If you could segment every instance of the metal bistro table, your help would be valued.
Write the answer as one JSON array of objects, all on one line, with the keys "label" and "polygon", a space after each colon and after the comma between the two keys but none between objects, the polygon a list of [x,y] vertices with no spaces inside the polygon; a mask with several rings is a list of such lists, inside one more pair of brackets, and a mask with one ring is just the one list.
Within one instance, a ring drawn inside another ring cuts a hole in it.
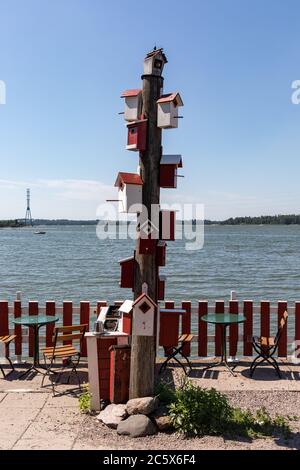
[{"label": "metal bistro table", "polygon": [[26,316],[14,319],[13,322],[18,325],[26,326],[33,329],[33,334],[34,347],[33,356],[33,363],[30,368],[25,371],[20,377],[21,377],[27,374],[34,369],[38,373],[43,373],[36,368],[39,366],[39,329],[43,326],[48,324],[58,322],[59,318],[54,316],[38,315],[33,315],[31,316]]},{"label": "metal bistro table", "polygon": [[224,314],[218,313],[220,314],[210,314],[202,316],[201,319],[202,321],[220,326],[222,330],[222,339],[221,350],[222,352],[221,359],[219,362],[212,364],[208,366],[203,369],[204,371],[218,366],[223,365],[228,369],[233,376],[234,376],[233,370],[237,365],[230,366],[227,361],[227,352],[226,337],[226,333],[227,327],[233,324],[242,323],[247,319],[243,315],[233,314]]}]

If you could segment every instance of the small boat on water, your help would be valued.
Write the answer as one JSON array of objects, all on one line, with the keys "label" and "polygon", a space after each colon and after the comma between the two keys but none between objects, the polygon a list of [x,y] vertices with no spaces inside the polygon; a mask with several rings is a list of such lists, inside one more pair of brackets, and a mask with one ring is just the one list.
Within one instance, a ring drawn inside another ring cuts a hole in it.
[{"label": "small boat on water", "polygon": [[46,231],[40,231],[42,230],[38,231],[35,231],[34,234],[41,235],[42,235],[46,234]]}]

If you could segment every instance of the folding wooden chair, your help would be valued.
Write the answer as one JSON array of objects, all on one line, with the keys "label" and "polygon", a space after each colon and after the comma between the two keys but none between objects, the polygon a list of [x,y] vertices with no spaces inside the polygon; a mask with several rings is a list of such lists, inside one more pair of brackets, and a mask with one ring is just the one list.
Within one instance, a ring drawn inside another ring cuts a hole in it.
[{"label": "folding wooden chair", "polygon": [[[0,336],[0,343],[1,343],[5,345],[5,357],[6,359],[9,363],[11,367],[11,371],[9,373],[13,372],[15,370],[14,367],[14,366],[9,356],[9,346],[12,341],[16,338],[16,335],[7,335],[3,336]],[[9,374],[5,374],[3,367],[2,367],[0,363],[0,368],[4,378],[7,378],[5,377]]]},{"label": "folding wooden chair", "polygon": [[[75,375],[80,389],[81,389],[80,379],[77,372],[77,367],[80,361],[82,344],[87,327],[84,323],[83,325],[76,325],[59,327],[55,327],[53,333],[53,347],[47,347],[42,350],[47,370],[43,377],[41,386],[43,387],[43,384],[46,376],[49,376],[52,386],[53,396],[55,396],[55,384],[59,382],[60,377],[64,373],[66,369],[71,369],[67,381],[69,384],[72,373]],[[52,368],[57,358],[62,360],[62,368],[58,371]],[[72,341],[76,340],[79,341],[78,349],[74,348]],[[58,345],[58,343],[65,342],[72,342],[69,344]],[[53,380],[52,374],[57,378]],[[48,359],[49,363],[46,363]]]},{"label": "folding wooden chair", "polygon": [[258,354],[253,361],[250,367],[250,376],[252,377],[258,365],[260,365],[265,362],[269,363],[276,371],[279,377],[281,378],[281,373],[277,362],[274,356],[278,349],[279,341],[288,318],[288,313],[285,311],[280,321],[279,326],[277,333],[275,337],[253,337],[252,344],[254,349]]},{"label": "folding wooden chair", "polygon": [[186,375],[188,375],[187,370],[186,372],[186,367],[182,361],[178,359],[178,355],[185,359],[189,368],[189,373],[192,369],[192,366],[187,356],[184,354],[183,349],[186,344],[190,344],[194,336],[195,335],[189,334],[183,334],[178,337],[178,340],[179,346],[173,347],[168,348],[168,355],[166,359],[162,364],[160,368],[159,373],[162,373],[166,368],[169,362],[173,359],[182,367]]}]

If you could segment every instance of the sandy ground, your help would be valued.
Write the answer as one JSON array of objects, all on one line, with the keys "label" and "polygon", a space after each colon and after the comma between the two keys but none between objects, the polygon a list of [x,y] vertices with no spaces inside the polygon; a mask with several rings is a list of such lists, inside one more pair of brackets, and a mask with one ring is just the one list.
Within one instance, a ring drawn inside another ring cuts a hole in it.
[{"label": "sandy ground", "polygon": [[[280,435],[273,438],[249,440],[243,438],[209,437],[185,439],[178,435],[161,433],[150,437],[134,439],[117,435],[116,431],[110,429],[99,423],[96,417],[80,413],[76,396],[68,395],[53,397],[49,386],[40,389],[41,375],[19,378],[21,369],[9,376],[9,380],[0,380],[0,449],[76,449],[135,450],[139,449],[156,450],[253,449],[300,449],[300,389],[299,368],[282,363],[283,377],[280,381],[270,368],[263,368],[254,379],[250,379],[248,373],[249,364],[245,361],[237,369],[237,376],[233,377],[227,372],[219,368],[203,375],[201,363],[197,362],[190,378],[199,386],[214,387],[226,393],[233,405],[254,410],[263,406],[274,416],[277,413],[284,415],[294,415],[299,417],[299,421],[291,421],[292,435],[287,443]],[[174,384],[179,383],[182,377],[182,369],[169,367],[162,379]],[[82,380],[87,380],[86,368],[81,369]],[[63,390],[71,390],[68,386],[62,386]]]}]

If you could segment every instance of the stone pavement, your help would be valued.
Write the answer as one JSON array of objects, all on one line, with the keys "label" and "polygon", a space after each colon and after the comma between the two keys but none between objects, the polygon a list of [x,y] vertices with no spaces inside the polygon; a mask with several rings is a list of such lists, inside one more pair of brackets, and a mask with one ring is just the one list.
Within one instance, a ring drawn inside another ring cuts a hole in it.
[{"label": "stone pavement", "polygon": [[[92,431],[89,437],[81,442],[81,438],[86,432],[92,419],[81,413],[78,406],[78,396],[72,395],[52,396],[51,386],[45,382],[47,386],[41,389],[41,375],[26,376],[21,379],[22,368],[17,365],[17,371],[9,375],[6,381],[0,377],[0,449],[87,449],[109,449],[109,441],[101,438],[101,432],[99,428],[99,440],[90,438],[98,433],[97,428]],[[221,367],[203,373],[202,367],[208,363],[200,360],[195,365],[190,377],[198,385],[205,387],[213,387],[223,391],[254,391],[262,393],[279,391],[286,392],[300,392],[300,367],[282,362],[281,367],[284,376],[281,380],[277,377],[273,369],[266,367],[259,369],[252,380],[249,376],[249,362],[244,361],[236,368],[237,376],[233,377]],[[183,375],[182,370],[173,364],[171,368],[166,370],[162,377],[178,384]],[[87,381],[87,371],[84,364],[80,371],[82,382]],[[70,386],[60,386],[60,390],[70,389]],[[162,439],[159,434],[156,439]]]}]

